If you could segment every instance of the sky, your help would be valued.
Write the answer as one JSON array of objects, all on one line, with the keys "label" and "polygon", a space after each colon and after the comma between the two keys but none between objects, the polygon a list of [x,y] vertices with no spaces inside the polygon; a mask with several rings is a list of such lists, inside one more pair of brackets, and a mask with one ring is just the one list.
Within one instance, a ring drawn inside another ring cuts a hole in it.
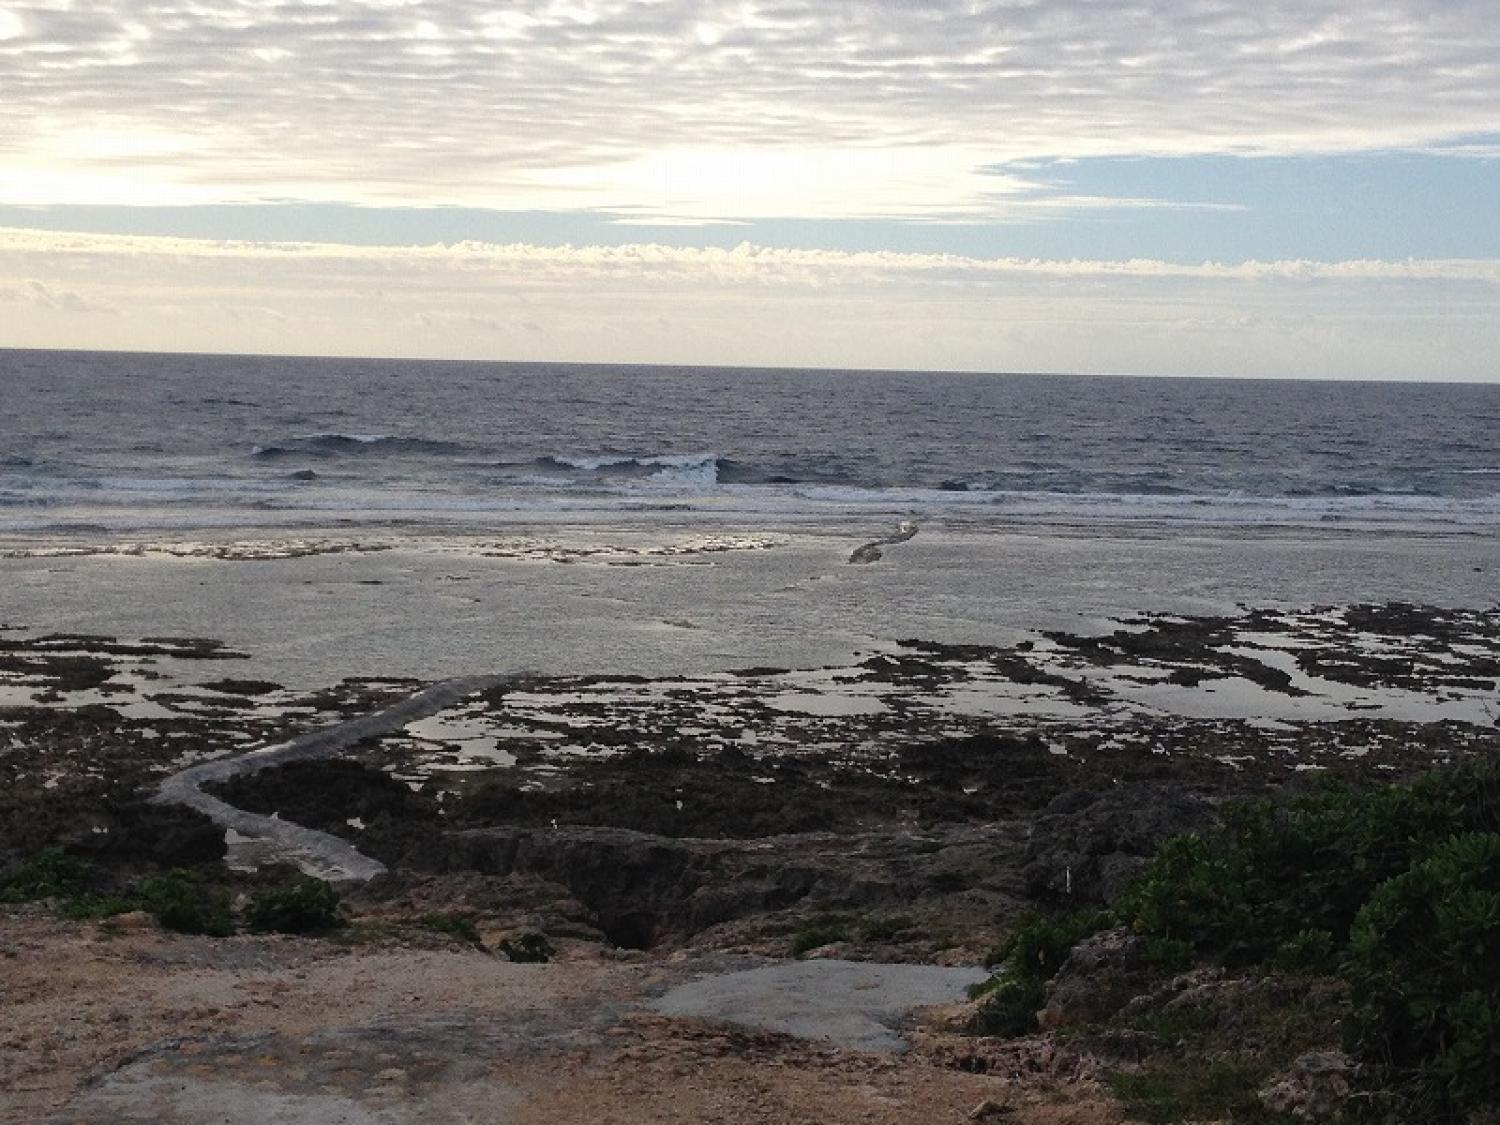
[{"label": "sky", "polygon": [[0,0],[0,346],[796,366],[1500,381],[1500,15],[1493,0],[716,0]]}]

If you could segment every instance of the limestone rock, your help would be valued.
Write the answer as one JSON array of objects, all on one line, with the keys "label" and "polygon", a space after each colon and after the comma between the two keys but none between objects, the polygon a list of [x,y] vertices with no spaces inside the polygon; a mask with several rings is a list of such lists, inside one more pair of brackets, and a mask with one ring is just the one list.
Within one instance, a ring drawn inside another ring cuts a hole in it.
[{"label": "limestone rock", "polygon": [[1295,1060],[1286,1073],[1276,1078],[1258,1093],[1259,1099],[1268,1109],[1304,1120],[1323,1120],[1331,1117],[1339,1110],[1350,1095],[1357,1066],[1341,1050],[1307,1052]]},{"label": "limestone rock", "polygon": [[1096,1022],[1107,1018],[1140,992],[1145,966],[1146,939],[1122,928],[1099,932],[1077,944],[1047,988],[1045,1008],[1039,1014],[1039,1021],[1045,1029]]}]

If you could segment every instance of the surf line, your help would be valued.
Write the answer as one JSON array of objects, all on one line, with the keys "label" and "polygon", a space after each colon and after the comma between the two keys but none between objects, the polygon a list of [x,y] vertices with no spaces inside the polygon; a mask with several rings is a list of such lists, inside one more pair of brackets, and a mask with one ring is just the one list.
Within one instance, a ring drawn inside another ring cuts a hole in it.
[{"label": "surf line", "polygon": [[256,841],[269,843],[277,858],[293,864],[309,875],[330,882],[365,882],[386,871],[385,866],[336,836],[275,818],[242,810],[204,792],[202,786],[294,762],[328,758],[367,738],[390,733],[418,719],[432,715],[475,693],[527,678],[525,674],[504,674],[448,679],[429,686],[381,710],[300,735],[287,742],[257,749],[234,757],[210,760],[189,767],[163,780],[151,801],[161,804],[182,804],[206,814],[217,824]]},{"label": "surf line", "polygon": [[894,533],[886,537],[869,542],[858,547],[853,551],[848,561],[851,564],[868,564],[880,561],[884,555],[881,547],[905,542],[913,538],[918,532],[918,525],[913,520],[901,521]]}]

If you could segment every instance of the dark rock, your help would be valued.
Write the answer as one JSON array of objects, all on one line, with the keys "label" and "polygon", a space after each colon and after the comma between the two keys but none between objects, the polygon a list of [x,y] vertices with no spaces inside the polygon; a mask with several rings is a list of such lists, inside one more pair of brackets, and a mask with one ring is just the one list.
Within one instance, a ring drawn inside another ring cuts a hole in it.
[{"label": "dark rock", "polygon": [[1132,784],[1096,793],[1083,790],[1066,791],[1055,798],[1035,821],[1025,853],[1024,876],[1028,893],[1035,897],[1086,904],[1107,902],[1117,894],[1151,858],[1160,842],[1171,835],[1200,829],[1213,820],[1211,805],[1191,793],[1145,784]]},{"label": "dark rock", "polygon": [[404,866],[442,873],[468,872],[488,876],[522,875],[562,885],[591,912],[595,925],[619,946],[644,947],[682,939],[728,922],[791,911],[800,919],[823,912],[868,917],[897,911],[919,917],[928,908],[971,919],[976,927],[1015,900],[1006,882],[1012,864],[998,853],[997,833],[983,829],[955,829],[924,835],[883,831],[862,835],[807,834],[770,838],[749,847],[736,840],[678,839],[621,829],[573,827],[547,828],[505,827],[448,832],[403,857]]},{"label": "dark rock", "polygon": [[226,694],[246,696],[261,696],[281,690],[281,685],[274,682],[244,679],[226,678],[200,685],[203,689]]},{"label": "dark rock", "polygon": [[1047,987],[1046,1005],[1037,1017],[1044,1029],[1096,1023],[1109,1018],[1141,992],[1147,973],[1145,958],[1148,941],[1122,927],[1094,934],[1075,945],[1062,966]]},{"label": "dark rock", "polygon": [[1129,1028],[1112,1028],[1104,1031],[1082,1035],[1070,1041],[1070,1047],[1111,1067],[1137,1065],[1170,1048],[1171,1044],[1159,1036]]},{"label": "dark rock", "polygon": [[139,801],[116,804],[109,810],[111,823],[104,832],[92,832],[84,838],[81,847],[91,852],[102,862],[127,862],[138,861],[158,867],[192,867],[218,863],[227,852],[223,830],[204,814],[182,806],[168,806]]},{"label": "dark rock", "polygon": [[1273,1112],[1287,1114],[1301,1120],[1326,1120],[1338,1114],[1350,1096],[1357,1070],[1352,1060],[1341,1051],[1329,1050],[1305,1053],[1294,1061],[1286,1072],[1270,1081],[1258,1094],[1261,1104]]},{"label": "dark rock", "polygon": [[335,835],[351,836],[349,820],[356,817],[366,826],[352,837],[360,850],[390,865],[440,831],[439,815],[434,805],[388,774],[354,762],[336,759],[295,763],[238,776],[225,784],[205,787],[216,796],[240,809],[266,815],[277,814],[281,819]]}]

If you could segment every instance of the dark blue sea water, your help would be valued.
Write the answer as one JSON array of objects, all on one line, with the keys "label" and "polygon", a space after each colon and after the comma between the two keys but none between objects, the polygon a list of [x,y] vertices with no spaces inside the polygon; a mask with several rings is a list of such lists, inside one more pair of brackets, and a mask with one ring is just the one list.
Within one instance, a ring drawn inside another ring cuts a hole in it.
[{"label": "dark blue sea water", "polygon": [[0,532],[22,535],[357,524],[420,528],[533,519],[603,519],[657,512],[753,525],[885,514],[1008,524],[1371,525],[1478,530],[1500,526],[1500,386],[631,367],[0,351]]}]

